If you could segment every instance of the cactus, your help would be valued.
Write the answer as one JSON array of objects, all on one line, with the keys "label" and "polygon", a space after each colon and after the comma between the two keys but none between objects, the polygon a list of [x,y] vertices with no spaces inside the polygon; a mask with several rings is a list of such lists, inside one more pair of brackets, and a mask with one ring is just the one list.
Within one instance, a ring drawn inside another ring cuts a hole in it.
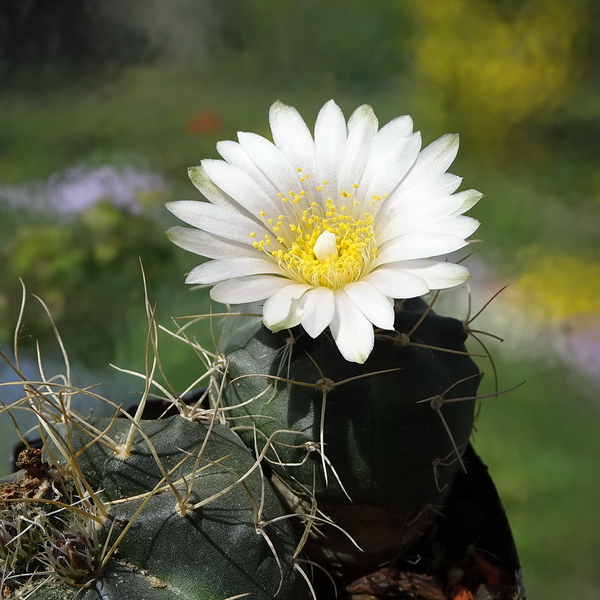
[{"label": "cactus", "polygon": [[[326,333],[313,340],[299,328],[274,333],[265,329],[254,305],[224,318],[218,354],[209,370],[212,408],[187,407],[180,398],[169,397],[166,404],[180,413],[165,419],[141,420],[147,393],[133,418],[117,406],[113,419],[86,419],[72,410],[68,398],[81,390],[49,381],[24,384],[26,394],[19,407],[37,413],[44,442],[44,456],[31,447],[20,458],[21,476],[0,486],[0,559],[6,573],[3,590],[36,600],[72,599],[155,600],[251,597],[302,600],[309,597],[312,577],[301,566],[304,561],[350,573],[363,572],[408,550],[421,536],[446,497],[472,429],[474,399],[480,374],[463,346],[467,332],[462,322],[436,315],[420,298],[396,303],[395,330],[377,330],[375,347],[365,364],[346,362]],[[156,385],[150,372],[146,376],[147,387]],[[149,335],[158,350],[153,323]]]},{"label": "cactus", "polygon": [[215,382],[229,408],[227,415],[247,444],[260,450],[269,445],[266,456],[277,476],[275,481],[284,497],[297,502],[296,496],[314,495],[320,509],[351,535],[363,551],[358,551],[348,538],[330,531],[331,541],[328,548],[321,547],[315,556],[325,554],[335,564],[350,562],[373,566],[411,545],[437,513],[452,482],[473,427],[474,398],[480,378],[478,369],[464,348],[466,335],[462,322],[434,314],[421,299],[397,303],[395,331],[379,331],[371,357],[361,365],[343,360],[328,335],[312,340],[298,328],[275,334],[268,331],[257,317],[242,316],[226,319],[219,349],[228,357],[224,380]]},{"label": "cactus", "polygon": [[[262,480],[260,466],[237,436],[221,423],[187,419],[177,415],[163,420],[131,422],[125,419],[91,419],[84,425],[71,415],[67,422],[50,428],[45,445],[44,476],[36,479],[27,471],[22,478],[4,483],[4,490],[24,489],[34,481],[37,490],[30,498],[38,498],[41,487],[52,491],[46,503],[21,502],[0,520],[4,566],[12,573],[5,581],[6,589],[16,588],[23,597],[44,600],[54,598],[152,600],[228,598],[251,594],[252,598],[304,599],[308,589],[295,567],[294,554],[297,542],[288,520],[279,520],[284,513],[273,491]],[[26,523],[38,523],[31,529],[38,539],[25,541],[21,531]],[[55,574],[43,580],[45,571]],[[133,430],[133,444],[127,444]]]},{"label": "cactus", "polygon": [[[208,369],[210,408],[167,395],[166,405],[180,414],[156,420],[142,420],[147,393],[133,416],[116,406],[114,418],[85,418],[73,411],[66,397],[82,391],[52,382],[25,382],[26,395],[17,407],[37,411],[43,436],[43,455],[30,448],[20,458],[24,472],[1,485],[0,558],[7,574],[2,592],[36,600],[160,600],[251,597],[289,600],[321,599],[322,590],[305,563],[311,563],[348,581],[411,552],[445,503],[472,430],[479,371],[463,345],[468,331],[463,322],[435,314],[421,298],[396,302],[394,330],[376,330],[375,348],[363,364],[347,362],[326,333],[313,340],[298,327],[274,333],[265,328],[254,304],[224,317],[216,355]],[[145,383],[160,387],[149,372]]]}]

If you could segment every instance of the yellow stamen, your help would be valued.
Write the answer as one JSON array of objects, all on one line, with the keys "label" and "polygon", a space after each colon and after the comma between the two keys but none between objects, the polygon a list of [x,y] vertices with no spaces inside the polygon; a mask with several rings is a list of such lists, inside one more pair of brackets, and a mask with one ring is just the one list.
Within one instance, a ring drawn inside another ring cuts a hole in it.
[{"label": "yellow stamen", "polygon": [[[259,213],[263,222],[273,235],[265,234],[263,239],[251,245],[277,260],[280,267],[289,274],[290,279],[317,287],[326,287],[337,290],[354,281],[358,280],[367,273],[371,262],[377,255],[377,251],[373,227],[374,219],[371,214],[360,210],[360,202],[354,198],[354,192],[360,185],[355,183],[350,193],[345,190],[333,193],[332,197],[316,196],[304,190],[276,194],[282,204],[282,214],[267,218],[264,210]],[[297,168],[300,182],[311,176],[301,168]],[[325,181],[314,189],[320,193],[329,182]],[[374,195],[371,205],[383,198]],[[253,231],[249,237],[257,237]],[[335,197],[341,201],[337,205]]]}]

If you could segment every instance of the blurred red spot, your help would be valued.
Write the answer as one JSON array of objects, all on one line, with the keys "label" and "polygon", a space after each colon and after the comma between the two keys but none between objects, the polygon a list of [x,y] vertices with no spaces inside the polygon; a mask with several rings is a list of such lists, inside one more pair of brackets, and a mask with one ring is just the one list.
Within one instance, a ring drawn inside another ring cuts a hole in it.
[{"label": "blurred red spot", "polygon": [[201,136],[213,133],[220,129],[222,122],[218,115],[216,115],[212,110],[205,110],[195,115],[197,116],[186,125],[185,131],[189,134],[197,136]]}]

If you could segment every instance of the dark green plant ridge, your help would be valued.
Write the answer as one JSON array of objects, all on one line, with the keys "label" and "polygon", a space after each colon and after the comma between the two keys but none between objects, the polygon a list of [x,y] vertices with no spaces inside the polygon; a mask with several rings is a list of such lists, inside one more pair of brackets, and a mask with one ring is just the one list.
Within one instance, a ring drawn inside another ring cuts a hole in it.
[{"label": "dark green plant ridge", "polygon": [[[75,537],[67,541],[65,557],[58,560],[57,550],[53,550],[55,576],[38,573],[19,592],[35,600],[73,599],[84,600],[214,600],[246,595],[254,599],[305,599],[310,592],[295,562],[297,539],[288,519],[278,519],[285,514],[271,487],[264,482],[258,463],[235,433],[218,422],[193,421],[175,416],[162,420],[136,422],[133,426],[137,429],[130,451],[119,454],[114,448],[123,448],[133,423],[126,419],[89,419],[89,428],[60,425],[53,429],[45,449],[50,461],[73,465],[72,457],[77,456],[79,474],[95,492],[108,514],[100,531],[92,569],[85,569],[80,557],[91,549]],[[59,569],[71,565],[82,566],[81,580],[66,582]],[[71,513],[66,508],[61,518],[67,524]],[[93,440],[92,431],[103,432],[100,439]]]},{"label": "dark green plant ridge", "polygon": [[[363,365],[344,361],[328,334],[313,340],[299,328],[273,334],[263,326],[259,316],[238,316],[225,318],[218,349],[226,359],[226,366],[214,383],[215,396],[222,397],[228,419],[249,447],[259,452],[265,448],[280,493],[292,505],[303,502],[294,496],[314,496],[319,508],[354,537],[364,552],[357,553],[346,537],[335,534],[328,528],[333,562],[377,562],[415,542],[442,503],[461,462],[461,455],[472,431],[479,370],[465,349],[466,332],[463,322],[434,314],[420,298],[396,304],[395,331],[377,331],[374,351]],[[244,312],[261,314],[257,307],[249,306]]]}]

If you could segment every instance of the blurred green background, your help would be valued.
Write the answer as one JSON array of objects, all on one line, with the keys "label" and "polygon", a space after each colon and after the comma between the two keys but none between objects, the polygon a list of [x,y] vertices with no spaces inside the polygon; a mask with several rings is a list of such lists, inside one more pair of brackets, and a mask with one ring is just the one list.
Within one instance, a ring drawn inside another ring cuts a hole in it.
[{"label": "blurred green background", "polygon": [[[277,98],[298,108],[311,127],[319,107],[332,96],[348,115],[358,104],[371,103],[382,124],[401,114],[411,114],[427,143],[447,132],[461,133],[461,150],[452,170],[487,196],[470,213],[482,222],[472,249],[470,296],[474,314],[505,284],[517,279],[470,326],[503,337],[504,343],[478,333],[494,357],[501,390],[527,380],[516,391],[483,401],[474,444],[492,472],[511,521],[521,557],[529,599],[596,600],[600,595],[600,222],[600,4],[592,0],[301,0],[4,0],[0,7],[0,347],[10,357],[23,280],[29,294],[25,322],[18,334],[25,374],[34,377],[35,343],[38,339],[48,374],[61,369],[58,349],[45,313],[32,294],[40,296],[49,306],[74,365],[74,384],[81,386],[102,382],[100,392],[125,405],[135,402],[143,383],[109,368],[109,363],[143,372],[147,329],[139,259],[143,262],[151,302],[157,302],[158,322],[171,327],[171,317],[206,313],[210,307],[206,292],[187,289],[182,278],[198,259],[170,245],[163,233],[174,222],[162,205],[169,199],[200,199],[186,177],[186,168],[216,154],[215,143],[245,129],[269,136],[267,109]],[[168,384],[180,391],[200,375],[203,364],[188,347],[162,335],[161,356]],[[444,298],[440,309],[466,319],[469,293],[465,289]],[[6,457],[16,437],[11,421],[2,414],[2,448]],[[489,362],[482,361],[484,394],[494,390],[494,376]],[[205,346],[213,344],[207,321],[193,331]],[[6,404],[19,397],[17,388],[1,387],[0,395]],[[15,381],[16,375],[2,363],[0,381]]]}]

